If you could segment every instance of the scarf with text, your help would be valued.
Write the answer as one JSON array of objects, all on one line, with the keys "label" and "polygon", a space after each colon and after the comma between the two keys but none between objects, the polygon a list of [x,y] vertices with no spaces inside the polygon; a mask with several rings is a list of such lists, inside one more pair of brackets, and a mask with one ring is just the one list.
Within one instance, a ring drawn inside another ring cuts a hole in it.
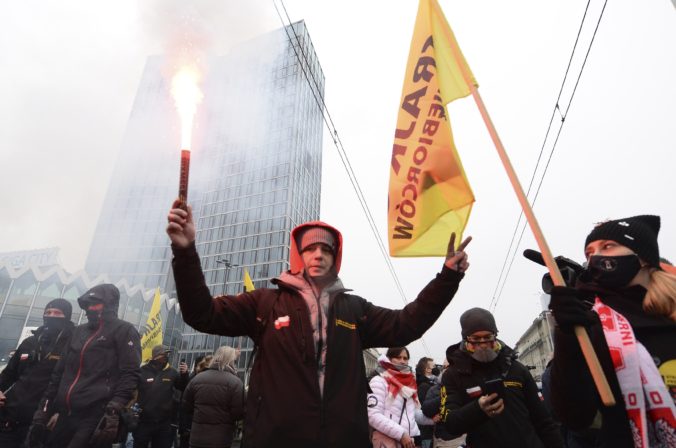
[{"label": "scarf with text", "polygon": [[624,316],[605,304],[597,296],[593,309],[598,313],[624,400],[632,432],[635,448],[662,447],[674,447],[676,440],[676,408],[672,399],[651,356],[643,345],[636,339],[631,325]]}]

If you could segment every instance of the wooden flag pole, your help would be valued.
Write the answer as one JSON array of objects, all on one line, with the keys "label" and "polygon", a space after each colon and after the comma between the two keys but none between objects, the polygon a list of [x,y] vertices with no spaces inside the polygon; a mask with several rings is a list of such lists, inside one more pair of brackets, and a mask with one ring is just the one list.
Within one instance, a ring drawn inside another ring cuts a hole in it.
[{"label": "wooden flag pole", "polygon": [[[448,42],[451,47],[455,60],[462,73],[464,80],[469,87],[477,105],[515,192],[555,285],[560,286],[566,286],[564,281],[547,243],[510,160],[495,128],[480,95],[469,74],[463,58],[453,36],[449,35],[448,28],[442,26]],[[602,401],[607,406],[612,406],[616,403],[609,385],[585,328],[581,326],[575,326],[574,331],[591,374]],[[440,17],[444,17],[437,2],[431,1],[436,12]]]},{"label": "wooden flag pole", "polygon": [[[523,210],[553,281],[556,286],[566,286],[561,274],[553,257],[547,242],[520,183],[509,158],[493,124],[478,91],[474,85],[470,85],[470,89],[493,141]],[[607,406],[612,406],[616,403],[612,392],[590,340],[589,336],[585,328],[581,326],[575,326],[574,331],[602,401]]]}]

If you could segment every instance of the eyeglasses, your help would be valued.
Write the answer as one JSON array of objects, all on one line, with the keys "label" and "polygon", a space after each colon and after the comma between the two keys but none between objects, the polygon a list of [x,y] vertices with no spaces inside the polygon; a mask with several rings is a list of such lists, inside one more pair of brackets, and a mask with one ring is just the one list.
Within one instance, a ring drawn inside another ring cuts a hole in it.
[{"label": "eyeglasses", "polygon": [[493,343],[497,340],[495,335],[490,335],[492,336],[478,337],[470,337],[466,338],[466,342],[472,344],[472,345],[476,345],[484,343]]}]

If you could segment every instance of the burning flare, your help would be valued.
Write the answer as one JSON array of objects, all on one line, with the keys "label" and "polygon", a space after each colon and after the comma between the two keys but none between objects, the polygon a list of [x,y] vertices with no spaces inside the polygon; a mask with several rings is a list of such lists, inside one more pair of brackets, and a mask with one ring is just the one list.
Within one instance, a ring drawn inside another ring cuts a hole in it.
[{"label": "burning flare", "polygon": [[189,149],[191,144],[193,121],[196,111],[197,106],[204,97],[198,85],[200,77],[197,69],[193,66],[184,66],[173,76],[171,90],[181,122],[181,148],[185,149]]}]

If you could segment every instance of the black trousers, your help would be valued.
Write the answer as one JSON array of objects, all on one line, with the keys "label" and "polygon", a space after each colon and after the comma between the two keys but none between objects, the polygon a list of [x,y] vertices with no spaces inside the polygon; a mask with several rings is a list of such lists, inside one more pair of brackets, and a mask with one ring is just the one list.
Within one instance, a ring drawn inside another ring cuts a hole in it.
[{"label": "black trousers", "polygon": [[137,428],[133,433],[134,441],[133,448],[147,448],[151,445],[154,448],[170,448],[174,440],[174,431],[169,420],[160,422],[151,422],[141,420]]},{"label": "black trousers", "polygon": [[49,448],[110,448],[111,445],[103,446],[90,445],[89,441],[100,420],[103,415],[103,409],[97,409],[88,413],[72,414],[68,415],[64,412],[60,413],[56,425],[49,438],[46,446]]}]

